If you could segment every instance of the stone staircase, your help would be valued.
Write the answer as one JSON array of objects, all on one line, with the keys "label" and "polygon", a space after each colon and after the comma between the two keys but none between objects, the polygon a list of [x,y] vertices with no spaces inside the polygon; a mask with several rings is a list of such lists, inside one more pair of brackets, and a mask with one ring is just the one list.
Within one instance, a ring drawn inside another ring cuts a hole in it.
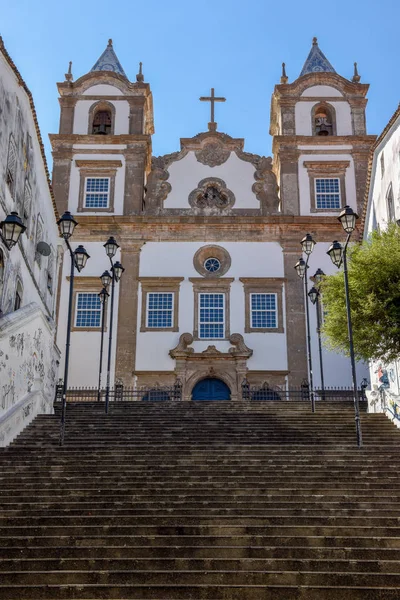
[{"label": "stone staircase", "polygon": [[320,403],[314,416],[305,402],[204,403],[127,403],[113,404],[107,417],[102,404],[68,404],[65,447],[58,447],[59,416],[41,415],[8,448],[0,451],[0,600],[46,599],[271,600],[379,600],[400,599],[400,433],[384,415],[362,413],[364,449],[356,447],[353,406],[349,403]]}]

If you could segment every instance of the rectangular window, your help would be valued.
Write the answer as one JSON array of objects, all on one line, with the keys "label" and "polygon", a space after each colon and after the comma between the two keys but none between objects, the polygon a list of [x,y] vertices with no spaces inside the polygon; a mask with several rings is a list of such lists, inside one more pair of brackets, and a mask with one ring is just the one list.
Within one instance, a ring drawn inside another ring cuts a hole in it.
[{"label": "rectangular window", "polygon": [[273,293],[250,293],[251,313],[251,328],[258,328],[262,329],[271,328],[277,328],[277,294]]},{"label": "rectangular window", "polygon": [[172,292],[164,293],[157,293],[149,292],[147,295],[147,328],[172,328],[173,324],[173,315],[174,295]]},{"label": "rectangular window", "polygon": [[338,209],[341,207],[340,180],[339,178],[315,178],[315,186],[316,208],[319,209]]},{"label": "rectangular window", "polygon": [[96,328],[100,327],[101,321],[101,314],[102,306],[98,294],[95,292],[90,292],[88,293],[78,293],[76,303],[76,316],[75,327],[90,328]]},{"label": "rectangular window", "polygon": [[84,208],[107,208],[109,205],[110,178],[87,177],[85,181],[85,197]]},{"label": "rectangular window", "polygon": [[224,310],[224,293],[199,293],[199,339],[208,339],[215,338],[222,339],[225,335]]}]

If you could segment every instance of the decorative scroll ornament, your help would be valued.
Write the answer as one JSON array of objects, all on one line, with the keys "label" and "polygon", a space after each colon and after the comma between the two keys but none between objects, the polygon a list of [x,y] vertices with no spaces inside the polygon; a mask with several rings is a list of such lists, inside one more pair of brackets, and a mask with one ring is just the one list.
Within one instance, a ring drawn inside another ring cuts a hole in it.
[{"label": "decorative scroll ornament", "polygon": [[197,160],[201,163],[208,166],[213,167],[221,165],[227,161],[230,155],[230,150],[225,148],[224,146],[217,142],[210,142],[205,145],[201,150],[197,150],[195,153]]},{"label": "decorative scroll ornament", "polygon": [[189,203],[193,209],[199,209],[203,211],[208,209],[208,211],[220,211],[232,208],[235,202],[235,196],[226,186],[225,182],[218,178],[205,178],[199,182],[198,187],[189,194]]},{"label": "decorative scroll ornament", "polygon": [[180,160],[188,153],[185,151],[177,152],[158,157],[153,157],[152,160],[151,170],[148,176],[146,188],[146,192],[144,202],[146,212],[152,214],[159,212],[162,208],[164,200],[166,199],[171,190],[171,184],[167,181],[169,177],[168,166],[175,161]]}]

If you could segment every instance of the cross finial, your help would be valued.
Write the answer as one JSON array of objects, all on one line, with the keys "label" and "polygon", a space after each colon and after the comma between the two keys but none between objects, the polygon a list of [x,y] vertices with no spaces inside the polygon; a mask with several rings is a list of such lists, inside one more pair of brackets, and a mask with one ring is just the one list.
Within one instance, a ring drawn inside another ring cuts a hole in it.
[{"label": "cross finial", "polygon": [[72,61],[70,61],[69,64],[68,72],[65,75],[65,80],[69,82],[71,82],[73,80],[72,69]]},{"label": "cross finial", "polygon": [[215,122],[214,115],[215,117],[214,112],[215,102],[224,102],[227,100],[223,97],[216,97],[214,92],[214,88],[211,88],[211,95],[208,97],[200,97],[200,101],[206,101],[210,102],[211,106],[211,119],[209,123],[208,122],[208,127],[209,131],[216,131],[217,127],[217,123]]},{"label": "cross finial", "polygon": [[318,45],[318,41],[317,37],[313,37],[313,38],[312,42],[313,46]]},{"label": "cross finial", "polygon": [[282,66],[282,73],[280,81],[281,84],[285,84],[288,82],[288,78],[287,76],[285,67],[286,67],[285,63],[283,61]]},{"label": "cross finial", "polygon": [[108,41],[108,46],[112,46],[113,44],[113,40],[110,38]]},{"label": "cross finial", "polygon": [[139,72],[136,76],[136,77],[137,82],[142,82],[144,81],[144,77],[142,71],[142,62],[139,62]]},{"label": "cross finial", "polygon": [[361,78],[358,72],[357,63],[358,62],[354,62],[354,72],[352,80],[352,82],[357,83],[359,83]]}]

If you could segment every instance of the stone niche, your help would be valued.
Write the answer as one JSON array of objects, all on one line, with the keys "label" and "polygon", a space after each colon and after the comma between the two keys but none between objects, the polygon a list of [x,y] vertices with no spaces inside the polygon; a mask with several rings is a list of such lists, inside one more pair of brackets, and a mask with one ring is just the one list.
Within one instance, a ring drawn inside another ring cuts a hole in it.
[{"label": "stone niche", "polygon": [[202,352],[195,352],[194,348],[190,347],[193,342],[193,336],[189,333],[183,333],[180,337],[178,345],[168,353],[176,362],[175,374],[182,381],[182,400],[191,400],[193,387],[201,380],[210,377],[219,379],[227,384],[231,392],[231,401],[242,400],[242,384],[247,372],[247,360],[252,356],[253,351],[247,347],[241,334],[235,333],[230,336],[229,340],[232,345],[228,352],[221,352],[213,345],[209,345],[207,349]]}]

